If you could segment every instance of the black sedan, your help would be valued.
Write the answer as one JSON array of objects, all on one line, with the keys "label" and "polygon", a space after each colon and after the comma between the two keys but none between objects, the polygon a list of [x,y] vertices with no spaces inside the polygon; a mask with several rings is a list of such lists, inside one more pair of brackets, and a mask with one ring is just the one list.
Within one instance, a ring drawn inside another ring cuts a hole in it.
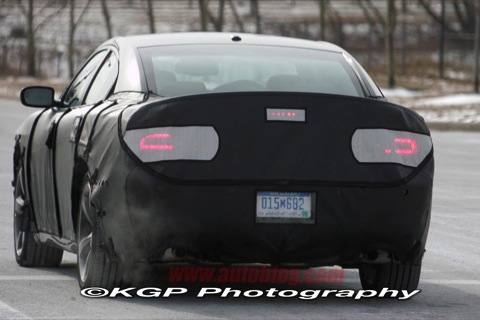
[{"label": "black sedan", "polygon": [[424,120],[408,108],[388,103],[376,85],[354,58],[338,46],[328,43],[260,35],[212,33],[186,33],[120,37],[105,42],[93,53],[56,101],[53,89],[45,87],[26,87],[20,95],[23,105],[42,108],[27,119],[16,132],[14,155],[14,221],[15,253],[18,264],[25,267],[57,266],[61,261],[64,250],[78,254],[78,281],[81,288],[127,286],[137,263],[153,264],[171,262],[259,263],[276,266],[312,267],[330,265],[359,269],[362,286],[367,289],[415,289],[418,284],[430,219],[434,165],[432,140]]}]

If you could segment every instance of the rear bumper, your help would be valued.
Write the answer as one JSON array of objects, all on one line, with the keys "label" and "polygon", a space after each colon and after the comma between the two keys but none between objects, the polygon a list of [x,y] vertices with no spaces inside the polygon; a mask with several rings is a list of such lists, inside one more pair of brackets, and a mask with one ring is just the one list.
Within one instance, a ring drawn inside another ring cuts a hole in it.
[{"label": "rear bumper", "polygon": [[[378,249],[386,250],[393,253],[396,259],[403,261],[418,262],[424,252],[430,216],[432,189],[433,159],[405,184],[392,187],[343,187],[288,185],[255,186],[251,185],[203,185],[199,186],[170,184],[152,176],[139,167],[130,171],[125,180],[124,194],[115,205],[127,214],[106,213],[104,226],[108,237],[112,238],[115,249],[122,259],[149,262],[161,262],[165,250],[171,248],[186,249],[192,256],[200,260],[209,261],[265,263],[279,264],[284,263],[306,263],[312,265],[355,265],[360,260],[360,255]],[[256,192],[261,190],[299,192],[315,192],[316,198],[315,223],[310,225],[255,223]]]}]

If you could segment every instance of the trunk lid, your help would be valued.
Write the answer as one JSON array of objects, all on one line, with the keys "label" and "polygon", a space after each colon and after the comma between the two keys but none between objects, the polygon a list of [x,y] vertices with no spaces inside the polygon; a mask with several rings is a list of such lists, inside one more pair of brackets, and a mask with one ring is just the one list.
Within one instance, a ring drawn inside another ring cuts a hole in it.
[{"label": "trunk lid", "polygon": [[[218,135],[218,149],[213,158],[199,161],[186,160],[162,161],[144,163],[153,174],[176,183],[189,184],[251,184],[267,185],[276,184],[381,185],[401,183],[419,168],[393,163],[359,163],[352,150],[352,137],[357,129],[376,128],[411,132],[429,136],[428,128],[421,117],[409,109],[380,100],[332,95],[293,93],[267,93],[231,93],[199,95],[167,99],[147,104],[132,115],[127,124],[126,131],[167,127],[212,127]],[[274,115],[278,110],[285,110],[285,117]],[[288,112],[294,113],[300,111],[289,119]],[[432,154],[432,145],[427,153]]]}]

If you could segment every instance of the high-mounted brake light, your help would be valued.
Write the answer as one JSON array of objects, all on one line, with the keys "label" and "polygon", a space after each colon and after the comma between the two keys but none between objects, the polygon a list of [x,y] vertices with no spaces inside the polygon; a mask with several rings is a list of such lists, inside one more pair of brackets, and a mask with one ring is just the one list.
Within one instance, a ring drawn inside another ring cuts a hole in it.
[{"label": "high-mounted brake light", "polygon": [[352,137],[352,150],[357,161],[364,163],[398,163],[408,166],[417,167],[431,151],[433,147],[431,137],[427,135],[409,132],[383,129],[357,129]]},{"label": "high-mounted brake light", "polygon": [[267,107],[266,112],[267,121],[276,121],[299,122],[305,122],[306,118],[306,113],[305,109],[288,109],[272,108],[268,108]]},{"label": "high-mounted brake light", "polygon": [[124,140],[132,152],[143,162],[171,161],[172,160],[194,160],[205,161],[212,160],[218,151],[219,147],[219,138],[217,133],[213,127],[195,126],[189,126],[187,127],[162,127],[142,129],[127,130],[124,136]]}]

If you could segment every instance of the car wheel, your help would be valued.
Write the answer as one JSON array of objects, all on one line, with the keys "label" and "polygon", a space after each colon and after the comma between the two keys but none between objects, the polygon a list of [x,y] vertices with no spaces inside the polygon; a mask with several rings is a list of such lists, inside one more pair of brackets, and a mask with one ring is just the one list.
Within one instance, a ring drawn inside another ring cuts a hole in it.
[{"label": "car wheel", "polygon": [[98,287],[109,289],[120,286],[122,278],[122,266],[120,261],[111,261],[107,253],[104,249],[104,237],[100,225],[100,220],[97,216],[94,206],[91,203],[91,198],[92,190],[87,176],[82,185],[82,193],[80,198],[77,231],[77,268],[79,284],[81,288]]},{"label": "car wheel", "polygon": [[362,287],[366,290],[381,290],[382,288],[386,288],[394,290],[407,290],[411,291],[417,289],[420,277],[421,269],[421,262],[419,265],[415,265],[404,263],[400,263],[391,261],[393,262],[382,264],[372,264],[364,263],[360,266],[359,271]]},{"label": "car wheel", "polygon": [[29,215],[28,217],[29,202],[26,195],[26,187],[22,167],[17,172],[14,189],[14,248],[16,260],[19,265],[25,267],[53,267],[57,266],[61,263],[63,255],[63,250],[47,246],[36,242],[32,233],[29,229]]}]

